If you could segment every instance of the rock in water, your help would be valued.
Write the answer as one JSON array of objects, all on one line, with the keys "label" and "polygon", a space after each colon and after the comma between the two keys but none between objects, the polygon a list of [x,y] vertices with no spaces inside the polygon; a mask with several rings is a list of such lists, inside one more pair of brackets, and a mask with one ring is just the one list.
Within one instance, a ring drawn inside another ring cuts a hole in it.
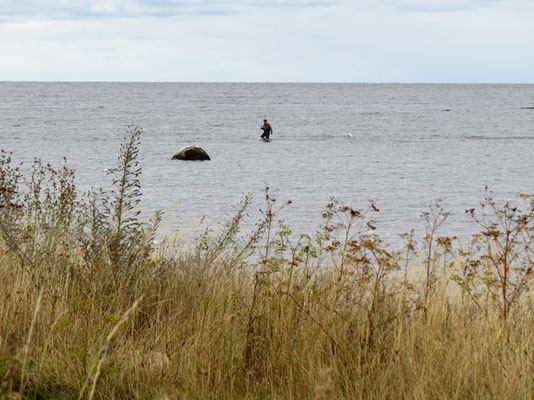
[{"label": "rock in water", "polygon": [[188,160],[210,160],[210,158],[206,151],[199,147],[193,146],[187,146],[180,149],[171,159]]}]

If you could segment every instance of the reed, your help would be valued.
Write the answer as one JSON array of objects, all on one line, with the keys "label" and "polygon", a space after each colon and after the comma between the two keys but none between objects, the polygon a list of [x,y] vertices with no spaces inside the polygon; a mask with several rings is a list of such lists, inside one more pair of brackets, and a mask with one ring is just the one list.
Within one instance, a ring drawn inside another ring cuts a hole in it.
[{"label": "reed", "polygon": [[233,219],[220,229],[207,231],[192,242],[169,237],[155,245],[154,236],[162,215],[146,222],[139,220],[136,206],[139,195],[137,149],[141,129],[133,128],[126,135],[113,180],[116,189],[108,194],[97,190],[80,197],[74,187],[74,173],[65,166],[59,169],[36,162],[28,180],[5,152],[0,154],[0,398],[59,399],[317,399],[466,398],[525,399],[534,397],[534,345],[531,290],[534,264],[532,241],[534,212],[530,196],[523,196],[523,208],[496,205],[489,190],[481,206],[468,212],[481,227],[469,243],[440,235],[439,227],[447,215],[438,203],[422,216],[428,230],[418,242],[411,234],[404,235],[405,245],[394,250],[376,234],[373,216],[380,211],[374,202],[359,210],[334,199],[325,207],[323,228],[312,235],[294,236],[289,227],[278,222],[288,202],[279,202],[267,187],[264,217],[249,236],[239,233],[250,199],[246,196]]}]

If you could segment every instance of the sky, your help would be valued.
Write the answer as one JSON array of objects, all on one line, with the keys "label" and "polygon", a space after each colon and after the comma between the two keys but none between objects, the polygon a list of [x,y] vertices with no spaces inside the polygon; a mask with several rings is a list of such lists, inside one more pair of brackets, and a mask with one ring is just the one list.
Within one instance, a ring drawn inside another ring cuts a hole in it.
[{"label": "sky", "polygon": [[84,81],[265,82],[383,82],[534,83],[534,0],[204,0],[0,0],[0,81]]}]

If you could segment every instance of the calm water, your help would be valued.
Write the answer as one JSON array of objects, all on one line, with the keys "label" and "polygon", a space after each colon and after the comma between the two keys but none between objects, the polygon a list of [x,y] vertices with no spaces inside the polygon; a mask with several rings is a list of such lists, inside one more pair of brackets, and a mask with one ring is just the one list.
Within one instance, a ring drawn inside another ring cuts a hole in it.
[{"label": "calm water", "polygon": [[[284,211],[283,218],[298,232],[316,229],[322,210],[331,195],[356,207],[363,207],[373,198],[381,209],[379,227],[390,239],[418,224],[420,215],[438,196],[453,214],[447,230],[468,234],[473,227],[464,215],[465,208],[476,206],[483,198],[485,184],[494,189],[499,199],[515,199],[519,193],[534,193],[534,110],[524,108],[534,106],[534,85],[329,84],[79,83],[0,83],[0,147],[13,153],[16,160],[28,162],[36,157],[59,165],[64,155],[76,170],[78,187],[83,190],[110,184],[105,169],[114,166],[122,138],[129,123],[144,127],[140,159],[143,170],[143,209],[147,214],[157,209],[166,209],[168,229],[206,217],[208,222],[220,222],[232,215],[234,205],[249,191],[255,196],[250,226],[258,216],[264,184],[279,189],[278,199],[293,200],[293,205]],[[176,150],[191,143],[203,147],[213,159],[209,162],[184,162],[170,160]],[[258,138],[263,117],[269,118],[274,130],[273,142],[263,143]]]}]

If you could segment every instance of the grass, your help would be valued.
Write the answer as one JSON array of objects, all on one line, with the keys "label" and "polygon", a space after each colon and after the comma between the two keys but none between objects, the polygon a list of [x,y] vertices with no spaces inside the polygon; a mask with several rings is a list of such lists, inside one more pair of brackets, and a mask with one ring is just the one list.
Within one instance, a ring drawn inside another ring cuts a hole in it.
[{"label": "grass", "polygon": [[80,197],[75,189],[73,173],[65,166],[58,170],[36,161],[30,178],[25,178],[6,152],[0,155],[0,398],[13,399],[356,399],[457,399],[525,399],[534,397],[534,320],[532,315],[533,213],[531,199],[525,195],[523,211],[509,205],[497,206],[489,192],[479,208],[467,211],[481,227],[470,244],[439,235],[439,227],[449,216],[438,203],[423,215],[426,234],[416,242],[411,234],[404,235],[405,246],[393,250],[374,233],[373,215],[379,210],[373,202],[360,211],[334,199],[325,207],[323,230],[295,238],[289,227],[276,223],[283,207],[266,188],[264,217],[249,237],[238,233],[250,199],[246,196],[235,217],[220,230],[204,232],[193,244],[173,237],[154,245],[154,237],[161,215],[145,223],[138,220],[136,205],[140,196],[136,156],[141,131],[135,127],[126,135],[113,180],[116,190],[110,194],[96,191]]}]

